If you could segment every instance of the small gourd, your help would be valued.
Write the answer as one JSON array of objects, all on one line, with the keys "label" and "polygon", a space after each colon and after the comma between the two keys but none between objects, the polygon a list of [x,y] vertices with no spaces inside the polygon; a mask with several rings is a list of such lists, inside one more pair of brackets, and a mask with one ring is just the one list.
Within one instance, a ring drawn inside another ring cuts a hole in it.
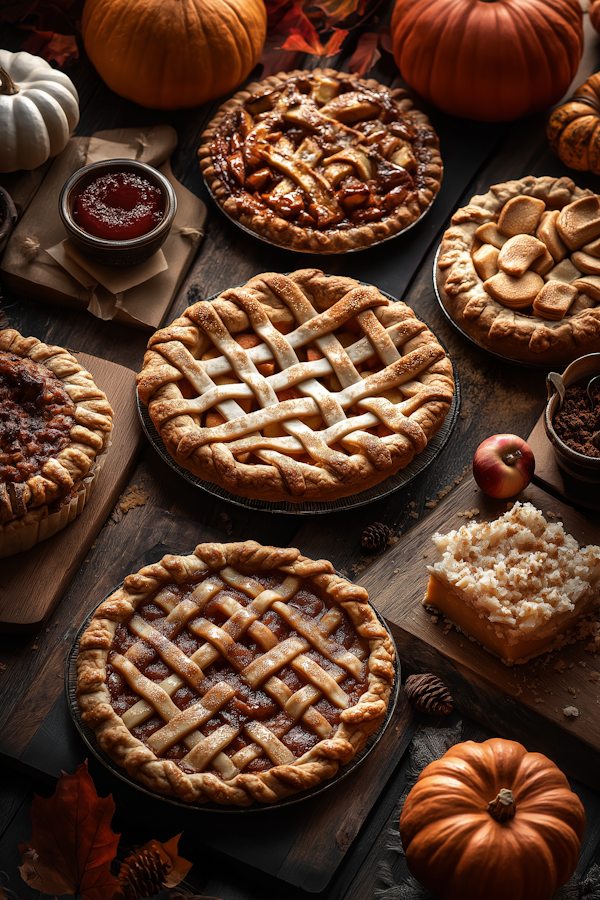
[{"label": "small gourd", "polygon": [[600,73],[595,73],[576,89],[572,98],[555,109],[549,120],[547,131],[550,147],[569,168],[581,171],[590,171],[600,175]]},{"label": "small gourd", "polygon": [[0,49],[0,173],[7,173],[22,169],[34,169],[62,151],[79,120],[79,107],[77,90],[68,76],[54,69],[43,59],[23,51],[15,53]]},{"label": "small gourd", "polygon": [[425,768],[407,797],[400,820],[400,831],[408,866],[412,874],[441,900],[549,900],[558,888],[565,884],[576,869],[586,822],[583,806],[556,765],[540,753],[529,753],[521,743],[495,738],[482,743],[468,742],[455,745],[441,758]]}]

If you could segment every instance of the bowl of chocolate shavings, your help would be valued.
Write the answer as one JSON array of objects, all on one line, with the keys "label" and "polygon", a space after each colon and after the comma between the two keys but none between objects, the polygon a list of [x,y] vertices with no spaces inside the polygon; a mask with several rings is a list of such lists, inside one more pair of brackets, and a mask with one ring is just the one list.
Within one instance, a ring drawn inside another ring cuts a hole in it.
[{"label": "bowl of chocolate shavings", "polygon": [[561,375],[552,372],[547,376],[548,398],[544,419],[546,433],[552,445],[558,465],[566,472],[580,481],[600,484],[600,353],[592,353],[579,358],[569,365]]}]

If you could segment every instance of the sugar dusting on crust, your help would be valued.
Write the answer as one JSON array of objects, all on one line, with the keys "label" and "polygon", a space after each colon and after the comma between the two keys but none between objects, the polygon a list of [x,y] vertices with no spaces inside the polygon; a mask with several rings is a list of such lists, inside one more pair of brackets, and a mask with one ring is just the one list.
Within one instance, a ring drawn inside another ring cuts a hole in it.
[{"label": "sugar dusting on crust", "polygon": [[509,640],[531,637],[555,616],[574,610],[577,603],[598,592],[600,577],[600,547],[591,545],[581,549],[574,538],[565,532],[561,522],[549,523],[531,503],[516,503],[505,515],[490,523],[470,523],[446,535],[435,533],[432,539],[442,559],[427,569],[451,589],[457,590],[470,605],[491,622],[506,627]]}]

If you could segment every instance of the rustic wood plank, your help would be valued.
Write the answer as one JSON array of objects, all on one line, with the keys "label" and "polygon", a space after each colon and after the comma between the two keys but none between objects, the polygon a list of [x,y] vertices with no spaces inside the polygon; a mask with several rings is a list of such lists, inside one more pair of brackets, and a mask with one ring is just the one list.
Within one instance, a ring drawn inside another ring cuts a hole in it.
[{"label": "rustic wood plank", "polygon": [[553,495],[565,501],[600,512],[600,483],[585,482],[579,481],[559,467],[552,445],[547,436],[544,425],[545,411],[536,424],[528,439],[529,445],[534,453],[535,461],[535,468],[534,481],[541,487]]}]

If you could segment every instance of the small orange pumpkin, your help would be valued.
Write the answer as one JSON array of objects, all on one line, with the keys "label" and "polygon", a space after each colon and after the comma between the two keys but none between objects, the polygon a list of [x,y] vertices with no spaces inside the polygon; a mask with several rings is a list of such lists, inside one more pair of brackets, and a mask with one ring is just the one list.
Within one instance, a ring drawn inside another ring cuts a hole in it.
[{"label": "small orange pumpkin", "polygon": [[571,791],[565,775],[541,753],[530,753],[518,742],[495,738],[482,743],[468,742],[455,745],[441,758],[426,767],[407,797],[400,820],[400,831],[409,869],[420,882],[442,900],[548,900],[558,888],[566,883],[576,868],[585,827],[585,813],[579,798]]},{"label": "small orange pumpkin", "polygon": [[177,109],[195,106],[228,93],[237,87],[257,64],[266,36],[266,11],[263,0],[133,0],[86,0],[82,20],[82,35],[88,56],[107,85],[117,93],[144,106],[157,109]]},{"label": "small orange pumpkin", "polygon": [[551,148],[568,167],[580,171],[590,171],[600,175],[600,73],[595,73],[576,89],[572,98],[553,111],[547,127],[547,133]]},{"label": "small orange pumpkin", "polygon": [[600,0],[592,0],[589,10],[589,14],[591,22],[596,31],[600,32]]},{"label": "small orange pumpkin", "polygon": [[583,48],[582,13],[578,0],[435,0],[396,0],[391,26],[395,60],[402,76],[420,95],[443,111],[455,115],[483,121],[503,121],[515,119],[554,104],[564,94],[576,73]]}]

